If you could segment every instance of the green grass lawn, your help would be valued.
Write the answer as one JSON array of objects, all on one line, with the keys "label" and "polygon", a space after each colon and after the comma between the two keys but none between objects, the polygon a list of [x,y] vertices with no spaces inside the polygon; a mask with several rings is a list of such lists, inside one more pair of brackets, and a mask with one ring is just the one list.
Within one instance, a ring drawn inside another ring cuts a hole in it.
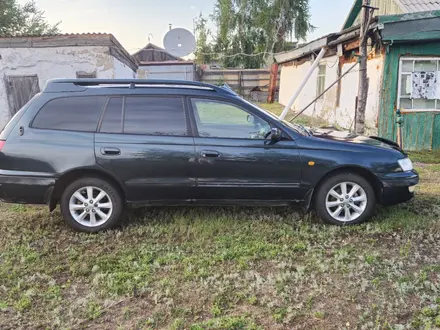
[{"label": "green grass lawn", "polygon": [[[349,227],[335,227],[322,224],[313,214],[303,214],[300,208],[154,208],[132,210],[120,229],[92,235],[73,232],[64,224],[59,211],[49,214],[46,207],[0,204],[0,329],[273,329],[440,329],[440,164],[416,163],[422,180],[415,199],[406,204],[389,208],[378,208],[374,220],[364,225]],[[424,153],[417,161],[434,158]]]}]

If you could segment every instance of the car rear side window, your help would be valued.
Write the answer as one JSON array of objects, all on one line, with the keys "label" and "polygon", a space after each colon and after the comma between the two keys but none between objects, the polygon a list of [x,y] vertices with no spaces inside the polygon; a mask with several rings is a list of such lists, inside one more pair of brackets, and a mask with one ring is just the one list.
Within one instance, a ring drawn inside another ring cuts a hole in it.
[{"label": "car rear side window", "polygon": [[105,133],[122,133],[122,109],[123,99],[120,97],[114,98],[114,97],[109,100],[101,125],[100,132]]},{"label": "car rear side window", "polygon": [[129,134],[161,135],[174,136],[186,136],[187,132],[184,105],[183,107],[183,99],[179,97],[160,96],[162,97],[126,97],[125,102],[124,129],[124,133]]},{"label": "car rear side window", "polygon": [[74,131],[95,132],[102,109],[107,98],[99,96],[95,97],[70,97],[55,99],[46,103],[38,113],[33,122],[32,127],[43,129],[68,130]]}]

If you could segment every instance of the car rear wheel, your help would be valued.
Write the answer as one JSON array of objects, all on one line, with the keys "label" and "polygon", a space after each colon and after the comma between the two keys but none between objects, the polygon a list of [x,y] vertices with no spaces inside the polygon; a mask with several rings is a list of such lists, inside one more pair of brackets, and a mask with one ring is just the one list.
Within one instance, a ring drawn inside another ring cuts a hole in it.
[{"label": "car rear wheel", "polygon": [[65,220],[68,225],[77,230],[87,232],[97,232],[102,230],[114,228],[119,222],[124,210],[124,204],[120,192],[113,185],[106,181],[98,178],[80,178],[69,185],[65,190],[61,198],[61,211]]},{"label": "car rear wheel", "polygon": [[376,200],[374,191],[370,183],[365,179],[357,174],[347,173],[342,173],[329,178],[321,185],[317,192],[316,201],[316,209],[320,217],[326,222],[331,224],[340,225],[360,224],[370,219],[374,211]]}]

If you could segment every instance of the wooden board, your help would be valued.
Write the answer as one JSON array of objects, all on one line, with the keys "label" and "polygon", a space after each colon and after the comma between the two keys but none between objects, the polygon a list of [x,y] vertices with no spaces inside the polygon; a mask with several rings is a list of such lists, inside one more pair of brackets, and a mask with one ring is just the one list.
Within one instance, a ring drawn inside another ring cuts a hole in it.
[{"label": "wooden board", "polygon": [[25,75],[23,76],[5,76],[4,81],[6,88],[7,95],[9,107],[9,111],[11,118],[17,112],[35,95],[40,92],[39,81],[37,75]]}]

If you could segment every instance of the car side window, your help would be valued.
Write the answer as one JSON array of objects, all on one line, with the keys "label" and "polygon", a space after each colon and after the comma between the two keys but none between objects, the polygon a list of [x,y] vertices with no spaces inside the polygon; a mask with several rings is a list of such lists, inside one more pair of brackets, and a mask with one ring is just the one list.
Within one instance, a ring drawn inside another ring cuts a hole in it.
[{"label": "car side window", "polygon": [[124,127],[124,133],[130,134],[160,135],[165,136],[188,136],[183,98],[179,97],[156,96],[138,97],[134,96],[132,97],[126,97],[125,102]]},{"label": "car side window", "polygon": [[271,125],[266,121],[232,104],[220,101],[203,99],[192,99],[192,108],[193,106],[199,136],[204,137],[229,138],[252,139],[265,139],[271,133]]},{"label": "car side window", "polygon": [[91,96],[89,97],[69,97],[54,99],[45,104],[33,120],[32,127],[42,129],[66,130],[88,132],[95,132],[97,128],[98,122],[102,109],[107,98],[100,96]]},{"label": "car side window", "polygon": [[113,97],[110,98],[102,120],[100,132],[105,133],[122,133],[122,115],[123,97]]}]

